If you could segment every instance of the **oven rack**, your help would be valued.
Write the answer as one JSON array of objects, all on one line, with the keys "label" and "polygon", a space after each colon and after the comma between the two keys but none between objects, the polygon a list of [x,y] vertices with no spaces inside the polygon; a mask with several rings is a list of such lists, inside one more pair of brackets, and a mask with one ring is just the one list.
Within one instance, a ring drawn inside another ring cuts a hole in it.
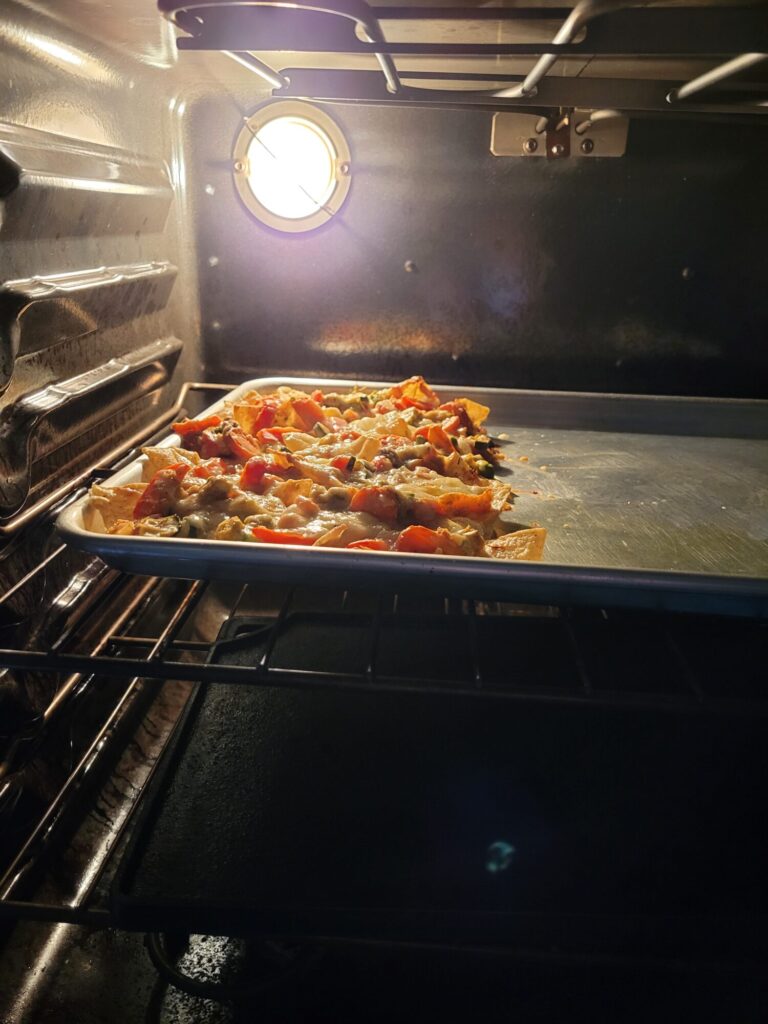
[{"label": "oven rack", "polygon": [[[77,905],[55,905],[14,899],[14,895],[55,834],[59,822],[74,805],[83,782],[94,776],[117,741],[117,728],[134,695],[173,680],[203,684],[234,683],[249,686],[431,694],[444,699],[455,696],[691,715],[709,714],[766,715],[768,695],[757,676],[746,687],[740,677],[745,666],[765,664],[768,622],[505,604],[437,598],[415,605],[407,595],[316,592],[282,587],[266,609],[255,600],[265,588],[253,583],[237,589],[212,582],[135,577],[112,570],[95,560],[83,573],[89,590],[45,647],[8,646],[6,637],[15,624],[0,629],[0,668],[49,674],[60,680],[47,708],[29,724],[24,740],[50,728],[78,705],[81,698],[108,677],[127,680],[125,694],[74,767],[0,883],[0,919],[29,919],[108,926],[111,913],[88,904],[103,871],[97,872]],[[382,659],[398,630],[417,628],[457,640],[461,656],[446,675],[391,673]],[[363,665],[349,671],[286,665],[280,650],[298,625],[342,637],[353,631],[366,655]],[[88,486],[137,456],[135,445],[155,441],[193,393],[227,391],[230,385],[187,382],[170,410],[147,427],[147,437],[128,439],[111,466],[95,465],[54,508],[41,501],[35,526],[51,521]],[[192,636],[195,618],[209,599],[218,603],[220,622],[241,621],[234,638],[202,640]],[[34,587],[69,549],[63,544],[52,547],[0,600],[0,613],[14,608],[12,599],[27,587]],[[256,633],[265,647],[259,663],[249,666],[215,664],[216,653],[251,642]],[[629,649],[633,671],[611,681],[603,640],[614,633],[630,646],[612,653],[627,663]],[[560,686],[531,672],[557,651],[565,669]],[[489,630],[495,635],[510,673],[488,668]],[[138,623],[153,601],[167,609],[150,635]],[[107,601],[120,610],[99,634]],[[702,658],[690,658],[700,644],[706,644]],[[22,767],[23,750],[10,774]],[[742,664],[734,663],[734,651],[741,655]],[[0,778],[0,797],[8,780]]]},{"label": "oven rack", "polygon": [[[534,606],[521,610],[519,606],[452,598],[420,599],[415,611],[430,622],[442,619],[462,634],[465,669],[460,677],[393,676],[381,667],[380,650],[394,622],[413,620],[407,595],[385,593],[368,600],[365,614],[356,613],[364,596],[339,592],[336,607],[323,598],[322,609],[308,612],[315,627],[356,629],[365,633],[366,663],[350,671],[325,671],[274,664],[275,648],[299,615],[307,616],[297,601],[297,588],[285,588],[273,615],[257,627],[270,633],[263,658],[253,667],[215,665],[210,659],[216,644],[182,637],[183,628],[214,585],[211,581],[167,581],[182,590],[173,614],[158,636],[137,635],[124,628],[131,614],[164,584],[162,579],[134,577],[109,569],[99,560],[102,596],[127,584],[144,581],[114,629],[88,649],[82,645],[90,623],[102,610],[98,599],[85,604],[57,638],[45,647],[6,646],[0,629],[0,668],[68,676],[68,688],[74,692],[85,675],[125,679],[172,680],[302,688],[367,689],[588,704],[714,711],[762,708],[763,693],[752,691],[741,697],[727,696],[719,685],[714,692],[702,685],[671,631],[670,623],[687,623],[703,637],[712,630],[750,630],[761,644],[768,624],[659,614]],[[553,623],[553,633],[573,664],[573,685],[541,687],[492,678],[485,669],[481,648],[485,626],[495,621],[517,622],[522,618]],[[594,621],[621,625],[631,634],[663,637],[655,672],[675,666],[676,689],[643,686],[612,689],[594,684],[584,650],[585,636]],[[127,440],[110,466],[100,463],[78,477],[63,500],[59,489],[23,513],[25,521],[47,515],[52,520],[95,482],[107,477],[139,455],[140,446],[163,437],[164,427],[181,413],[191,394],[227,392],[232,385],[186,382],[173,406],[147,427],[145,437]],[[0,598],[0,612],[69,549],[59,543]],[[260,588],[259,583],[242,585],[226,616],[231,620]],[[51,507],[52,496],[60,499]]]},{"label": "oven rack", "polygon": [[[360,0],[302,0],[287,9],[281,0],[158,0],[159,11],[185,34],[176,40],[179,50],[220,50],[270,84],[274,97],[357,103],[546,112],[565,107],[613,110],[647,116],[705,117],[724,114],[765,115],[766,83],[732,79],[764,63],[768,49],[768,20],[760,7],[633,7],[625,0],[581,0],[573,7],[377,7]],[[711,59],[715,66],[690,80],[662,81],[641,74],[636,77],[549,76],[550,71],[562,55],[595,58],[697,57]],[[560,22],[551,42],[527,42],[387,41],[381,22],[400,25],[417,23],[430,29],[441,24],[528,23],[538,20]],[[466,58],[532,57],[533,63],[526,75],[510,75],[497,68],[484,72],[437,68],[429,70],[398,70],[395,57]],[[342,64],[345,56],[375,58],[381,72],[350,69],[272,66],[282,53],[337,55]],[[477,90],[429,87],[435,83],[477,83]]]},{"label": "oven rack", "polygon": [[[181,632],[213,584],[202,580],[189,582],[167,627],[155,638],[118,630],[107,635],[92,652],[79,649],[75,637],[84,624],[80,622],[48,650],[0,647],[0,668],[82,677],[86,674],[112,678],[235,684],[302,689],[369,690],[620,707],[634,707],[678,711],[768,713],[768,696],[754,691],[737,697],[711,693],[704,689],[674,636],[669,617],[602,611],[592,614],[572,609],[531,608],[518,617],[515,606],[445,598],[443,612],[400,612],[398,594],[377,595],[373,611],[360,615],[345,610],[359,595],[340,594],[340,611],[303,611],[295,606],[296,588],[288,590],[276,615],[253,623],[253,632],[268,636],[265,653],[254,667],[215,664],[211,659],[217,649],[241,646],[253,638],[247,630],[233,640],[208,642],[182,638]],[[542,687],[523,681],[492,679],[484,670],[481,646],[485,625],[525,621],[548,622],[553,626],[549,642],[569,651],[573,670],[567,685]],[[679,684],[672,690],[652,687],[605,689],[594,683],[587,665],[596,656],[584,657],[584,647],[593,648],[595,630],[618,624],[632,634],[663,638],[655,653],[664,659],[664,672]],[[434,625],[442,620],[445,635],[461,634],[467,645],[462,650],[467,670],[460,676],[390,675],[379,666],[383,638],[397,634],[397,626]],[[364,669],[332,671],[275,664],[275,650],[299,618],[318,632],[349,629],[363,632],[368,653]],[[705,618],[695,624],[679,617],[703,637],[709,629],[742,631],[762,646],[766,623],[724,622]],[[255,587],[247,583],[240,591],[228,614],[232,619]],[[150,580],[150,592],[160,582]]]}]

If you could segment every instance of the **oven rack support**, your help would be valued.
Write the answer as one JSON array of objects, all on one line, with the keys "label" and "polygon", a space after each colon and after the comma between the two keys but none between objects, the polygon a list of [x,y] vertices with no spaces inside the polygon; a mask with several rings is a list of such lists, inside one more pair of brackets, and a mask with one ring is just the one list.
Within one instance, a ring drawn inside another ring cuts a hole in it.
[{"label": "oven rack support", "polygon": [[[55,506],[58,512],[99,479],[109,475],[136,456],[140,447],[179,416],[190,394],[201,391],[219,392],[231,390],[231,385],[185,382],[181,387],[176,401],[157,417],[134,434],[121,442],[94,465],[85,468],[65,483],[49,492],[11,517],[0,522],[0,538],[12,536]],[[27,583],[28,577],[24,577],[11,590],[0,597],[0,605]],[[33,574],[42,569],[42,564],[32,570]],[[58,551],[50,555],[49,559],[56,556]]]},{"label": "oven rack support", "polygon": [[[766,83],[742,83],[735,87],[726,79],[758,65],[767,54],[748,52],[758,46],[768,52],[768,19],[759,7],[631,7],[626,0],[580,0],[573,8],[505,8],[375,7],[362,0],[302,0],[286,9],[280,0],[157,0],[162,15],[187,34],[176,41],[180,50],[220,50],[238,60],[273,86],[273,96],[330,101],[500,110],[563,107],[617,108],[625,112],[693,117],[733,113],[758,116],[768,112]],[[547,77],[550,70],[562,55],[593,57],[647,56],[728,58],[711,71],[688,83],[625,78]],[[522,22],[536,20],[561,21],[551,42],[387,42],[381,22]],[[444,71],[397,71],[396,56],[496,57],[525,55],[537,59],[526,76],[493,73]],[[278,70],[254,54],[315,53],[375,56],[384,75],[361,71],[282,67]],[[402,83],[423,80],[478,82],[478,91],[435,89]],[[680,105],[680,100],[699,93],[706,85],[719,85],[723,98]],[[585,102],[585,85],[592,93],[592,103]]]}]

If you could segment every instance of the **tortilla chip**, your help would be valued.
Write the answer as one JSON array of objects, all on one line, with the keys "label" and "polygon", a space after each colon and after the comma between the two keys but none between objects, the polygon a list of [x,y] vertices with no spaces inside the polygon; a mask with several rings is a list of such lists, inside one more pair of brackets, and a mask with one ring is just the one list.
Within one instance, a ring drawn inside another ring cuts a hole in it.
[{"label": "tortilla chip", "polygon": [[201,461],[199,455],[195,452],[177,447],[143,447],[142,452],[146,459],[142,472],[142,476],[145,481],[150,480],[158,470],[182,463],[186,463],[190,465],[198,465]]},{"label": "tortilla chip", "polygon": [[463,406],[475,426],[481,426],[490,413],[490,408],[466,398],[460,398],[456,400],[456,404]]},{"label": "tortilla chip", "polygon": [[98,532],[109,532],[118,520],[132,520],[134,507],[145,489],[146,484],[138,482],[112,488],[108,488],[98,484],[92,486],[89,500],[86,504],[84,514],[86,528]]},{"label": "tortilla chip", "polygon": [[316,443],[318,438],[304,432],[297,431],[283,434],[281,440],[283,445],[293,452],[300,451]]},{"label": "tortilla chip", "polygon": [[255,432],[257,422],[262,412],[264,402],[260,399],[252,403],[235,403],[232,407],[232,415],[237,424],[248,434],[251,435]]},{"label": "tortilla chip", "polygon": [[298,480],[288,480],[274,487],[272,493],[277,497],[287,506],[293,504],[299,496],[309,497],[311,493],[313,485],[311,480],[306,478]]},{"label": "tortilla chip", "polygon": [[358,533],[345,523],[328,530],[319,537],[315,542],[315,546],[341,547],[345,547],[348,542],[358,539]]},{"label": "tortilla chip", "polygon": [[490,557],[509,560],[539,560],[543,554],[547,532],[545,528],[536,527],[521,530],[506,534],[494,540],[487,542],[486,548]]},{"label": "tortilla chip", "polygon": [[110,534],[117,535],[133,535],[135,527],[135,523],[133,520],[117,519],[113,524],[108,531]]}]

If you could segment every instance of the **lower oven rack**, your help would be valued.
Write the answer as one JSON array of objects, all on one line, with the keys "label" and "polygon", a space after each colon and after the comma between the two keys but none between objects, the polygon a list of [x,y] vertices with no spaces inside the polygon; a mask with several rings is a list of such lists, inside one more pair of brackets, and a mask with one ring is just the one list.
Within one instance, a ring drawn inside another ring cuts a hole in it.
[{"label": "lower oven rack", "polygon": [[[154,588],[175,587],[172,614],[156,637],[121,632],[105,638],[102,660],[76,655],[95,677],[109,675],[109,664],[116,658],[120,675],[142,680],[195,679],[207,687],[245,682],[247,693],[301,689],[310,694],[344,691],[368,696],[402,694],[406,701],[438,694],[451,703],[474,698],[519,702],[523,710],[538,706],[587,714],[608,712],[661,715],[689,721],[732,717],[764,723],[768,705],[761,669],[768,652],[768,622],[683,616],[652,616],[612,611],[589,612],[548,607],[484,605],[449,600],[434,603],[426,614],[395,595],[376,596],[367,615],[354,601],[355,594],[287,590],[271,615],[255,614],[249,608],[249,587],[241,587],[225,610],[226,628],[213,643],[187,638],[185,630],[213,583],[149,580]],[[66,793],[53,806],[0,885],[0,918],[43,920],[102,926],[121,924],[102,899],[92,900],[102,874],[115,866],[108,860],[101,867],[82,901],[67,906],[14,898],[17,883],[43,852]],[[431,678],[393,671],[386,659],[379,665],[381,644],[410,633],[413,652],[415,622],[426,636],[448,645]],[[295,648],[296,637],[312,644],[321,668],[285,664],[285,652]],[[357,654],[359,672],[344,671],[336,657],[342,635]],[[251,664],[237,664],[238,652],[259,643],[259,657]],[[75,789],[81,775],[93,769],[90,750],[69,780]],[[501,663],[483,655],[483,646],[502,650]],[[99,734],[92,745],[96,751],[104,738]],[[143,807],[143,793],[137,797],[136,809]]]}]

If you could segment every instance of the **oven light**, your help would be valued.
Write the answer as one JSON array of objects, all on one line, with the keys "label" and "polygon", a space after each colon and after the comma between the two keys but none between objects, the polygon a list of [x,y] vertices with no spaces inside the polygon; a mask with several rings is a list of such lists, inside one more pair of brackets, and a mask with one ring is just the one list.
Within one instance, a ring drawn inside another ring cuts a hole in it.
[{"label": "oven light", "polygon": [[248,209],[269,226],[291,232],[306,231],[325,223],[341,206],[349,190],[350,168],[349,148],[337,124],[323,111],[303,102],[277,102],[261,108],[248,118],[235,144],[234,157],[235,182],[241,198]]},{"label": "oven light", "polygon": [[275,215],[292,219],[304,218],[314,213],[327,202],[334,187],[334,170],[335,154],[330,140],[324,132],[304,119],[292,117],[277,117],[267,123],[256,132],[248,149],[249,183],[257,200]]}]

